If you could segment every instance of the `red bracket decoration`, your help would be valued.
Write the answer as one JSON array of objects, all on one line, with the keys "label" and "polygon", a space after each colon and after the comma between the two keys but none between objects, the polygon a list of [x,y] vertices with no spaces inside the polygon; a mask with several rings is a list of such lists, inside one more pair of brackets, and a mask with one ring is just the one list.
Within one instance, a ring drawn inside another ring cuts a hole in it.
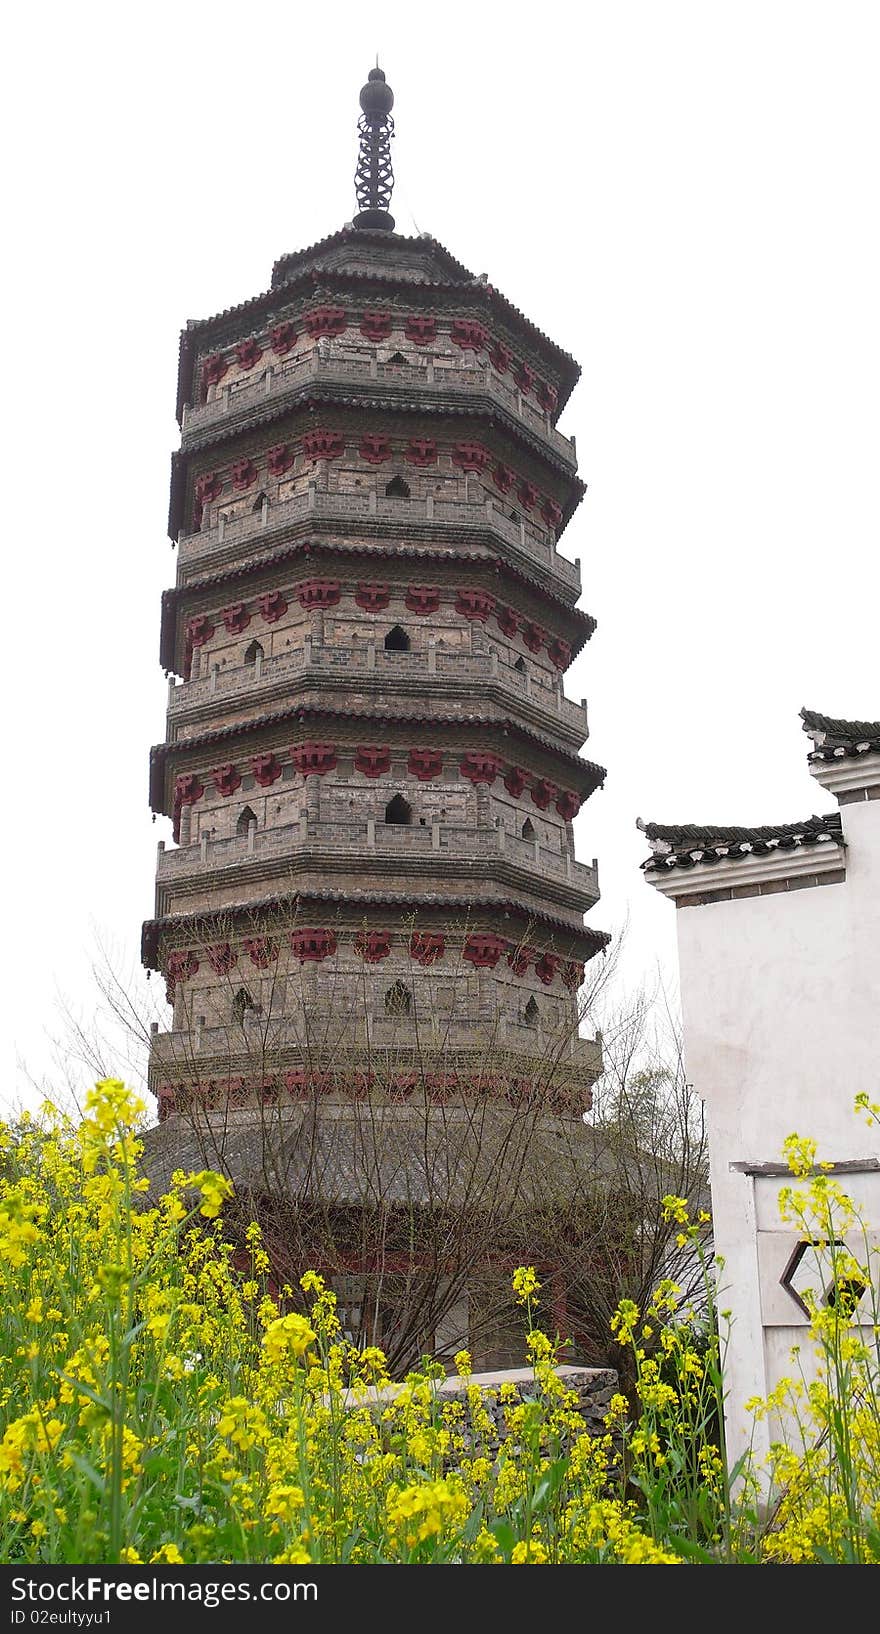
[{"label": "red bracket decoration", "polygon": [[566,961],[562,971],[562,979],[564,986],[573,992],[581,986],[584,980],[585,970],[583,963],[576,961]]},{"label": "red bracket decoration", "polygon": [[481,784],[492,785],[502,769],[502,762],[496,755],[478,751],[470,751],[460,761],[460,774],[475,785]]},{"label": "red bracket decoration", "polygon": [[365,433],[361,439],[359,446],[359,456],[369,464],[378,465],[392,459],[392,446],[388,436],[376,433]]},{"label": "red bracket decoration", "polygon": [[391,313],[371,310],[363,313],[361,320],[360,329],[365,338],[373,342],[378,342],[388,337],[391,333],[392,323]]},{"label": "red bracket decoration", "polygon": [[527,510],[533,509],[539,501],[540,497],[539,491],[535,485],[529,481],[523,480],[520,484],[517,491],[520,502]]},{"label": "red bracket decoration", "polygon": [[531,789],[531,800],[541,810],[546,810],[558,792],[557,786],[547,778],[535,779]]},{"label": "red bracket decoration", "polygon": [[512,766],[508,770],[504,777],[503,782],[505,788],[512,797],[517,798],[524,792],[527,780],[525,772],[520,767]]},{"label": "red bracket decoration", "polygon": [[520,391],[525,394],[532,390],[536,383],[536,373],[527,363],[520,361],[514,371],[513,378]]},{"label": "red bracket decoration", "polygon": [[209,503],[219,497],[223,486],[222,480],[217,472],[207,472],[198,476],[195,485],[195,493],[197,501],[202,504]]},{"label": "red bracket decoration", "polygon": [[410,586],[407,591],[405,597],[405,606],[412,612],[421,616],[425,616],[437,610],[440,604],[440,594],[439,589],[431,587],[420,587]]},{"label": "red bracket decoration", "polygon": [[422,966],[430,966],[445,956],[445,939],[440,933],[413,932],[410,941],[410,954],[412,959]]},{"label": "red bracket decoration", "polygon": [[182,773],[176,778],[174,796],[175,806],[180,807],[197,803],[202,797],[204,793],[204,786],[196,773]]},{"label": "red bracket decoration", "polygon": [[453,449],[452,458],[453,464],[465,472],[480,472],[486,469],[490,461],[489,451],[481,444],[477,442],[464,440],[457,443]]},{"label": "red bracket decoration", "polygon": [[519,620],[517,614],[508,607],[498,606],[496,610],[496,621],[503,634],[509,637],[515,636],[519,627]]},{"label": "red bracket decoration", "polygon": [[418,1078],[415,1073],[398,1073],[393,1076],[388,1087],[389,1098],[394,1102],[403,1101],[409,1098],[417,1086]]},{"label": "red bracket decoration", "polygon": [[305,316],[305,325],[312,338],[331,337],[342,335],[347,327],[347,318],[344,308],[325,306],[316,308]]},{"label": "red bracket decoration", "polygon": [[291,748],[291,757],[296,768],[303,776],[312,775],[322,776],[336,768],[337,764],[336,746],[332,744],[324,744],[313,742],[308,742]]},{"label": "red bracket decoration", "polygon": [[462,958],[471,963],[477,968],[494,968],[502,955],[507,949],[508,944],[505,940],[491,933],[473,933],[466,939],[462,952]]},{"label": "red bracket decoration", "polygon": [[325,429],[315,429],[304,434],[302,440],[304,453],[308,459],[333,459],[343,456],[345,443],[343,433],[336,431],[329,431]]},{"label": "red bracket decoration", "polygon": [[241,634],[250,624],[251,616],[244,602],[237,602],[220,611],[220,616],[227,631],[233,634]]},{"label": "red bracket decoration", "polygon": [[424,1082],[431,1102],[436,1105],[445,1105],[450,1101],[458,1085],[457,1074],[425,1074]]},{"label": "red bracket decoration", "polygon": [[175,981],[191,977],[199,971],[199,961],[193,950],[184,951],[180,950],[171,952],[167,957],[166,966],[166,975],[170,980]]},{"label": "red bracket decoration", "polygon": [[493,480],[496,486],[502,493],[506,494],[510,492],[514,485],[516,478],[515,471],[502,462],[498,462],[493,471]]},{"label": "red bracket decoration", "polygon": [[368,963],[376,963],[380,962],[389,956],[391,951],[391,933],[384,931],[377,931],[361,931],[355,939],[354,944],[355,951]]},{"label": "red bracket decoration", "polygon": [[229,797],[239,788],[242,782],[242,778],[234,764],[227,763],[213,771],[214,786],[222,797]]},{"label": "red bracket decoration", "polygon": [[212,969],[219,975],[227,974],[237,962],[237,953],[227,942],[206,948],[207,957]]},{"label": "red bracket decoration", "polygon": [[271,329],[269,338],[272,351],[277,355],[282,356],[291,350],[297,341],[298,335],[294,324],[290,321],[282,321]]},{"label": "red bracket decoration", "polygon": [[489,358],[492,365],[499,373],[504,374],[509,370],[512,362],[512,354],[510,349],[501,342],[495,341],[489,351]]},{"label": "red bracket decoration", "polygon": [[476,621],[485,622],[494,610],[496,605],[494,596],[484,591],[460,588],[456,594],[455,611],[470,621]]},{"label": "red bracket decoration", "polygon": [[379,584],[359,584],[355,594],[355,601],[358,606],[367,611],[377,612],[386,608],[390,601],[390,590],[388,586]]},{"label": "red bracket decoration", "polygon": [[581,799],[577,794],[571,791],[561,791],[555,802],[555,807],[560,816],[567,821],[572,820],[577,814],[581,805]]},{"label": "red bracket decoration", "polygon": [[466,319],[453,319],[451,324],[450,335],[452,342],[463,350],[471,350],[478,352],[486,349],[489,343],[489,337],[486,328],[478,321]]},{"label": "red bracket decoration", "polygon": [[571,660],[571,646],[561,638],[555,638],[548,642],[547,651],[554,666],[563,671]]},{"label": "red bracket decoration", "polygon": [[292,932],[290,937],[291,951],[302,962],[320,962],[336,953],[337,940],[335,935],[330,929],[299,929]]},{"label": "red bracket decoration", "polygon": [[440,776],[442,772],[442,754],[440,750],[433,749],[413,748],[409,752],[407,765],[409,773],[420,781],[427,781],[432,780]]},{"label": "red bracket decoration", "polygon": [[540,407],[547,413],[552,415],[556,408],[558,400],[557,391],[549,384],[540,380],[535,384],[535,395]]},{"label": "red bracket decoration", "polygon": [[257,467],[254,461],[249,457],[233,462],[231,472],[233,488],[239,491],[246,490],[255,482],[258,474]]},{"label": "red bracket decoration", "polygon": [[195,954],[192,950],[177,950],[168,954],[165,966],[165,975],[167,984],[173,987],[177,982],[191,977],[199,971],[199,961]]},{"label": "red bracket decoration", "polygon": [[288,610],[288,603],[280,589],[262,594],[258,598],[262,617],[268,623],[274,623],[281,619]]},{"label": "red bracket decoration", "polygon": [[252,760],[252,769],[256,782],[262,787],[269,787],[281,776],[282,768],[277,756],[270,752],[255,756]]},{"label": "red bracket decoration", "polygon": [[507,957],[509,966],[515,975],[520,976],[524,975],[535,957],[535,949],[524,944],[510,950]]},{"label": "red bracket decoration", "polygon": [[558,527],[561,522],[563,513],[561,507],[556,500],[547,497],[542,501],[541,508],[541,514],[546,523],[554,528]]},{"label": "red bracket decoration", "polygon": [[341,594],[340,581],[334,580],[315,579],[301,582],[298,588],[298,596],[301,606],[306,609],[333,607],[339,603]]},{"label": "red bracket decoration", "polygon": [[255,966],[260,969],[265,969],[278,958],[279,946],[276,940],[263,936],[252,938],[244,938],[243,945]]},{"label": "red bracket decoration", "polygon": [[267,466],[270,476],[281,477],[293,466],[295,459],[295,452],[286,444],[280,444],[269,449],[267,455]]},{"label": "red bracket decoration", "polygon": [[284,1085],[287,1092],[292,1098],[299,1100],[307,1099],[310,1094],[317,1096],[331,1093],[333,1086],[333,1074],[316,1072],[300,1068],[288,1071],[284,1078]]},{"label": "red bracket decoration", "polygon": [[535,972],[543,985],[551,985],[561,962],[560,955],[545,953],[535,962]]},{"label": "red bracket decoration", "polygon": [[419,314],[415,314],[407,317],[405,321],[404,332],[407,338],[419,345],[425,345],[435,340],[437,331],[437,322],[434,316]]},{"label": "red bracket decoration", "polygon": [[240,367],[245,370],[250,370],[260,361],[263,355],[263,348],[255,338],[247,338],[236,346],[236,358]]},{"label": "red bracket decoration", "polygon": [[186,638],[191,647],[198,647],[206,643],[214,633],[214,625],[208,614],[199,614],[191,618],[186,625]]},{"label": "red bracket decoration", "polygon": [[545,639],[545,630],[535,622],[530,620],[524,620],[522,624],[522,633],[524,642],[530,651],[536,653],[540,651]]},{"label": "red bracket decoration", "polygon": [[363,746],[358,746],[355,753],[354,770],[371,779],[375,779],[387,773],[390,769],[391,752],[389,747]]},{"label": "red bracket decoration", "polygon": [[203,392],[205,393],[209,387],[220,383],[228,371],[229,365],[226,359],[220,354],[215,354],[205,359],[202,368],[202,380]]},{"label": "red bracket decoration", "polygon": [[408,463],[417,467],[427,467],[437,462],[437,445],[435,440],[430,438],[412,438],[408,443],[404,456]]}]

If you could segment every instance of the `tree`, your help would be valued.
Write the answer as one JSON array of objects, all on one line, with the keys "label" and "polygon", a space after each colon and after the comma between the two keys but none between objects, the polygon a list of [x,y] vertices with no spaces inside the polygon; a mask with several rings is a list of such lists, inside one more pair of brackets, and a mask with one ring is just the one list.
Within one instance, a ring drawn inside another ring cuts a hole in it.
[{"label": "tree", "polygon": [[[276,1282],[297,1297],[299,1276],[312,1267],[334,1284],[354,1343],[381,1343],[398,1375],[427,1350],[446,1361],[464,1344],[487,1366],[509,1365],[522,1357],[521,1317],[510,1303],[510,1272],[518,1263],[536,1264],[543,1283],[544,1319],[570,1341],[570,1356],[592,1365],[619,1365],[608,1322],[622,1295],[642,1303],[659,1276],[677,1273],[689,1293],[694,1271],[682,1259],[660,1205],[667,1192],[706,1202],[706,1150],[699,1108],[685,1081],[674,1028],[658,1029],[658,996],[642,991],[630,1003],[614,1002],[615,953],[594,959],[570,1021],[540,1034],[524,1055],[525,1026],[512,1046],[495,1017],[468,1028],[465,1049],[452,1002],[444,1013],[429,988],[396,973],[388,991],[397,995],[375,1024],[367,983],[353,989],[350,972],[327,972],[319,994],[309,970],[269,956],[262,970],[232,962],[223,974],[224,1024],[156,1034],[162,1015],[104,954],[95,970],[102,1002],[91,1025],[67,1016],[67,1060],[106,1077],[119,1059],[120,1040],[156,1083],[177,1082],[175,1114],[147,1134],[146,1166],[159,1190],[175,1169],[217,1168],[236,1186],[227,1224],[245,1254],[247,1224],[259,1219],[272,1255]],[[581,1030],[601,1020],[604,1066],[590,1114],[576,1054],[591,1049]],[[205,952],[223,945],[233,928],[215,915],[204,933]],[[253,935],[284,940],[277,924],[252,925]]]}]

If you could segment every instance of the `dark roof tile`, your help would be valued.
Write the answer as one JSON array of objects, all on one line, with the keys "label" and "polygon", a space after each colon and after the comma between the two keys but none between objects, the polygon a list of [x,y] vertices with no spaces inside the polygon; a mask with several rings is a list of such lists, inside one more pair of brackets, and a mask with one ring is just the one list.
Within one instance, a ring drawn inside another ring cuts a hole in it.
[{"label": "dark roof tile", "polygon": [[813,738],[815,747],[808,757],[811,761],[819,761],[870,753],[880,752],[880,721],[849,720],[831,717],[803,708],[800,712],[804,732]]},{"label": "dark roof tile", "polygon": [[653,855],[642,864],[644,870],[660,870],[675,867],[689,868],[700,862],[709,864],[724,858],[735,861],[751,856],[831,841],[843,845],[842,825],[839,812],[823,816],[814,816],[797,823],[751,827],[746,826],[666,825],[638,821],[637,825],[651,844]]}]

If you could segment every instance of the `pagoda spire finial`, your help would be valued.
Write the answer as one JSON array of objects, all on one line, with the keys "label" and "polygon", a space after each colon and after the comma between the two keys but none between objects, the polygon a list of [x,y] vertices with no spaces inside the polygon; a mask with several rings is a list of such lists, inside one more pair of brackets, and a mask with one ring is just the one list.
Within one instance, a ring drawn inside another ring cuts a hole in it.
[{"label": "pagoda spire finial", "polygon": [[367,81],[360,93],[361,116],[358,123],[359,139],[359,156],[354,179],[359,213],[353,220],[355,227],[394,230],[395,222],[388,209],[394,181],[389,142],[395,133],[391,112],[395,98],[377,59],[376,67],[370,70]]}]

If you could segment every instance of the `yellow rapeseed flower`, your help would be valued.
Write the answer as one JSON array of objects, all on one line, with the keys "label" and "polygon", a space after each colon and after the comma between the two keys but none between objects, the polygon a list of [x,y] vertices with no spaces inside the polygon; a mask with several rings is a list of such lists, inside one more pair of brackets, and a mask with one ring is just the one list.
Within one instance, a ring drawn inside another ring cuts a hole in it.
[{"label": "yellow rapeseed flower", "polygon": [[539,1294],[541,1285],[533,1267],[519,1267],[514,1271],[512,1283],[514,1293],[517,1303],[524,1305]]},{"label": "yellow rapeseed flower", "polygon": [[291,1357],[300,1360],[317,1339],[317,1334],[307,1319],[298,1313],[290,1313],[272,1321],[263,1336],[262,1345],[264,1356],[270,1364],[287,1362]]}]

